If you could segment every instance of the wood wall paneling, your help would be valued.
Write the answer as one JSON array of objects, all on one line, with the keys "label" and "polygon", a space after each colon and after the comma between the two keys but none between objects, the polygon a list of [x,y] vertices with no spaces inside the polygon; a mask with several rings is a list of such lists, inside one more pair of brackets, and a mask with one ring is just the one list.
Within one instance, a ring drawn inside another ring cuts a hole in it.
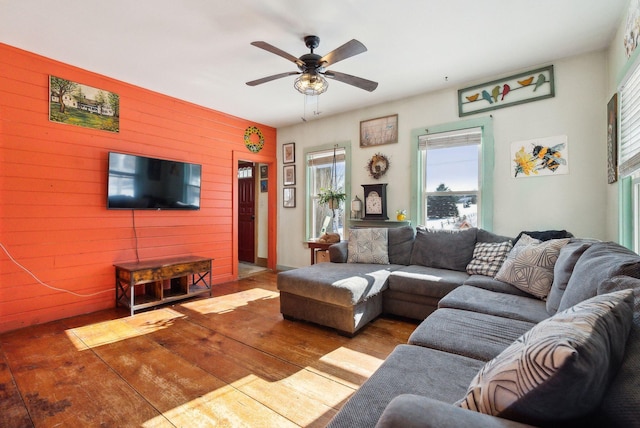
[{"label": "wood wall paneling", "polygon": [[[0,254],[0,332],[114,306],[113,262],[135,261],[137,236],[137,253],[141,259],[195,254],[213,258],[213,282],[220,283],[234,279],[237,274],[237,235],[234,231],[234,192],[237,155],[246,151],[246,158],[276,165],[276,132],[273,128],[166,96],[0,43],[0,241],[17,261],[46,284],[84,294],[112,290],[92,297],[80,297],[46,288],[10,260],[6,254]],[[198,163],[203,167],[201,205],[200,211],[135,211],[135,220],[130,210],[106,210],[107,160],[109,150]],[[48,80],[50,74],[117,93],[120,97],[120,133],[114,133],[50,122],[48,118]],[[266,145],[257,156],[244,147],[243,131],[251,125],[258,125],[265,136]],[[269,219],[276,219],[275,179],[270,181]],[[270,223],[270,264],[275,267],[275,222]]]}]

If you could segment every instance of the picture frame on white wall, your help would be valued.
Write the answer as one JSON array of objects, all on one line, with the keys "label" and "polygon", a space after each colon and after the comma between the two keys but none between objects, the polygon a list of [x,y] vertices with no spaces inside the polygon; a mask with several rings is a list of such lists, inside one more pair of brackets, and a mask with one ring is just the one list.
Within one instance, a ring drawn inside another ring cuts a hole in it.
[{"label": "picture frame on white wall", "polygon": [[296,183],[295,177],[296,179],[295,165],[285,165],[283,168],[283,184],[286,186],[295,185]]},{"label": "picture frame on white wall", "polygon": [[295,163],[295,144],[296,143],[292,142],[291,143],[283,144],[283,163],[286,164],[291,163]]},{"label": "picture frame on white wall", "polygon": [[569,166],[568,139],[566,135],[550,137],[521,141],[512,142],[510,146],[511,156],[511,177],[518,179],[522,178],[569,174]]},{"label": "picture frame on white wall", "polygon": [[283,188],[283,207],[286,208],[295,208],[296,204],[296,196],[295,187],[285,187],[287,188]]}]

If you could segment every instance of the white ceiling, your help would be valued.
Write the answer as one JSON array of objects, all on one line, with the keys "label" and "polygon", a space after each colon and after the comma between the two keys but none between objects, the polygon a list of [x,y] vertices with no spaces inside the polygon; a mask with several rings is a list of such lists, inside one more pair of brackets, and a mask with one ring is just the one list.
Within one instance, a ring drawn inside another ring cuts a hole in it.
[{"label": "white ceiling", "polygon": [[[354,38],[365,44],[369,51],[333,65],[330,69],[380,82],[378,88],[372,93],[332,80],[327,92],[319,97],[321,117],[448,87],[459,88],[479,79],[492,79],[513,71],[552,62],[557,59],[608,47],[626,11],[628,0],[321,0],[0,0],[0,42],[26,50],[148,89],[267,125],[278,127],[301,122],[305,98],[293,88],[293,76],[250,88],[245,82],[278,73],[298,70],[292,62],[250,45],[251,41],[265,41],[297,57],[308,52],[302,39],[306,35],[318,35],[321,41],[316,53],[323,55]],[[307,119],[315,108],[315,102],[307,111]]]}]

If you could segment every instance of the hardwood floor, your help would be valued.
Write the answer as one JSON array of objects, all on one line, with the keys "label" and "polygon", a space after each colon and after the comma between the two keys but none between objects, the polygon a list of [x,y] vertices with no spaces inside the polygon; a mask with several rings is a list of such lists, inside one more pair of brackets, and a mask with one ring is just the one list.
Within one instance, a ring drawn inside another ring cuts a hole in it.
[{"label": "hardwood floor", "polygon": [[214,287],[214,297],[195,299],[130,316],[121,308],[71,318],[0,335],[0,427],[74,427],[83,426],[120,427],[131,426],[154,427],[242,426],[259,427],[323,427],[357,388],[372,374],[397,344],[405,343],[416,325],[410,322],[382,317],[373,322],[354,338],[341,337],[333,331],[305,323],[286,321],[280,315],[275,273],[268,272]]}]

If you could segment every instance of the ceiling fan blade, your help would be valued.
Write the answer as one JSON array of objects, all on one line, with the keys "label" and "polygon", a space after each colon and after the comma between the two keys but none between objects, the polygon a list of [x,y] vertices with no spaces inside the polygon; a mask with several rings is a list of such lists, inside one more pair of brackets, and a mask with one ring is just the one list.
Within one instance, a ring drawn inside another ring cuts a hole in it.
[{"label": "ceiling fan blade", "polygon": [[265,83],[288,76],[300,74],[300,72],[284,72],[286,73],[282,73],[265,77],[260,79],[255,80],[245,83],[249,86],[254,86]]},{"label": "ceiling fan blade", "polygon": [[251,45],[255,46],[282,57],[290,61],[295,63],[299,66],[304,66],[304,62],[292,55],[266,42],[262,41],[256,41],[251,43]]},{"label": "ceiling fan blade", "polygon": [[353,39],[352,40],[337,48],[323,57],[319,61],[325,68],[340,61],[356,55],[367,51],[367,49],[360,41]]},{"label": "ceiling fan blade", "polygon": [[337,72],[333,71],[325,71],[324,76],[362,89],[366,90],[370,92],[374,91],[378,87],[378,83],[373,81],[351,75],[344,73]]}]

